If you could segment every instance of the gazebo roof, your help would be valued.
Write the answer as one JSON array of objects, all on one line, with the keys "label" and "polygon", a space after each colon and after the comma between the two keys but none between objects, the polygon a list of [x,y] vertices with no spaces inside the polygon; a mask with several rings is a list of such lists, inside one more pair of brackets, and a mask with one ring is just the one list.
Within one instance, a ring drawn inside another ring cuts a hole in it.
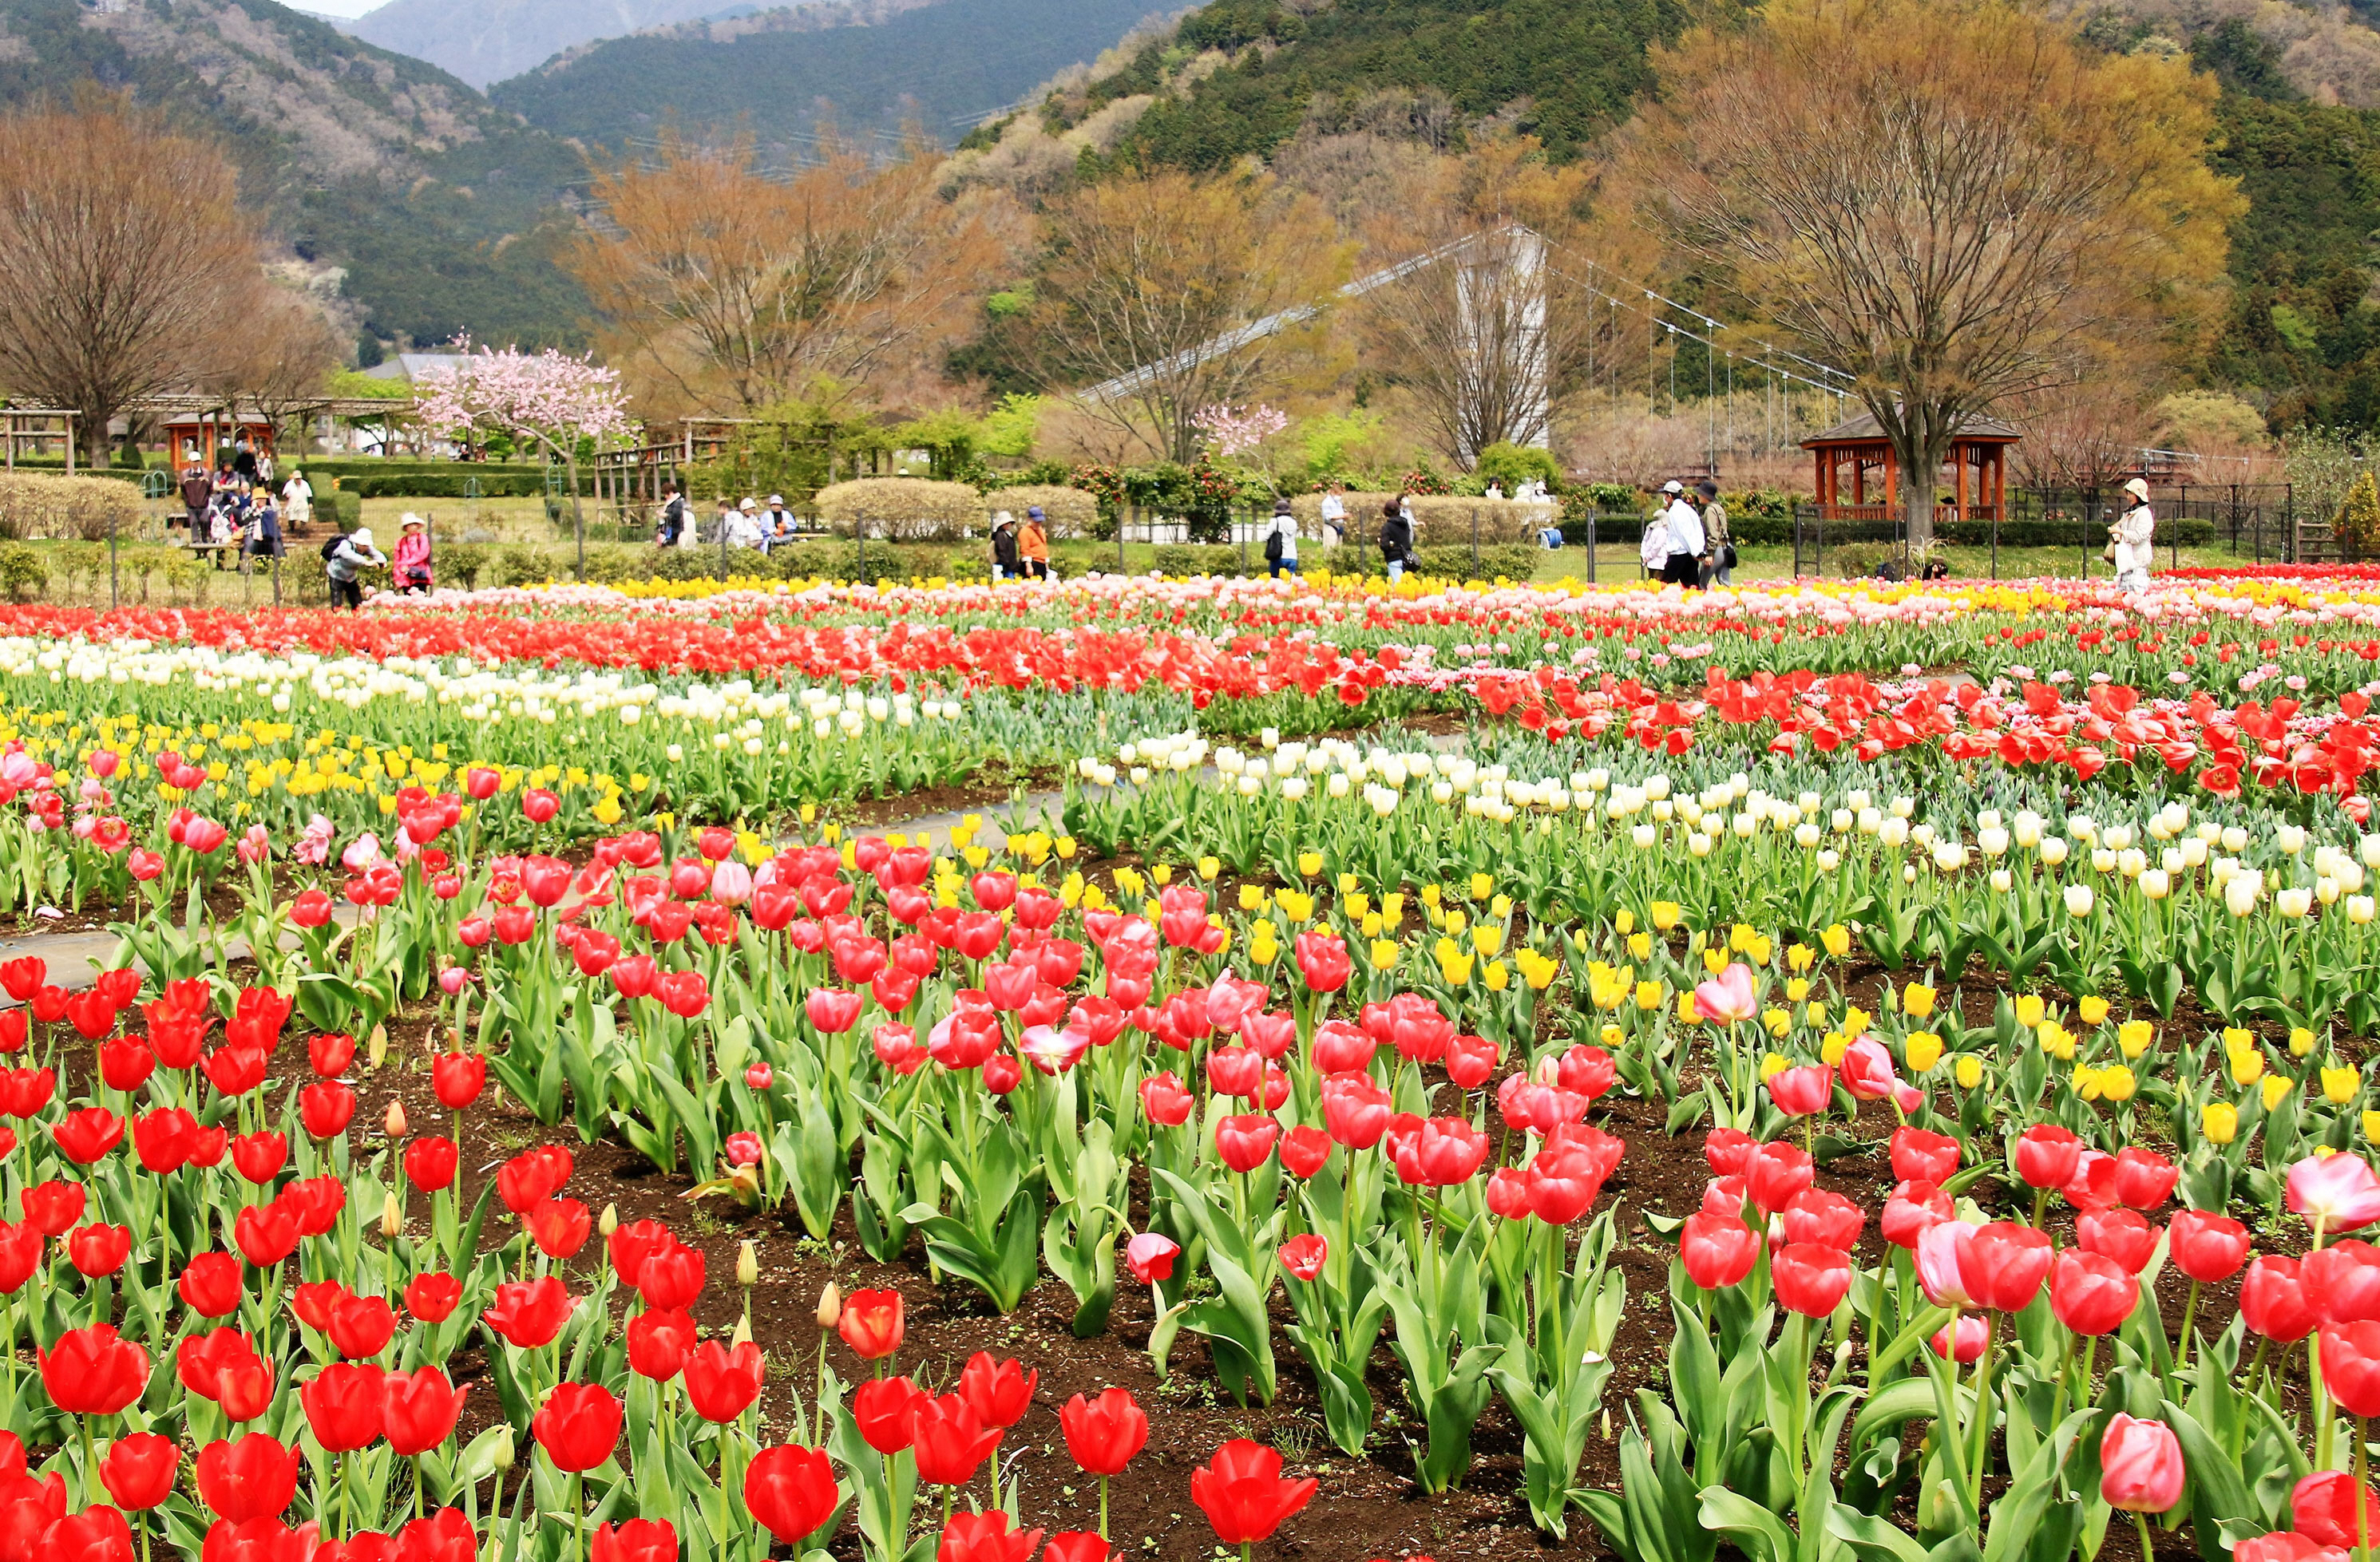
[{"label": "gazebo roof", "polygon": [[[1831,428],[1801,440],[1802,448],[1812,449],[1833,445],[1864,445],[1886,442],[1887,438],[1873,412],[1864,411]],[[2015,443],[2022,438],[2020,431],[2008,424],[1975,415],[1961,420],[1954,429],[1953,440],[1981,443]]]}]

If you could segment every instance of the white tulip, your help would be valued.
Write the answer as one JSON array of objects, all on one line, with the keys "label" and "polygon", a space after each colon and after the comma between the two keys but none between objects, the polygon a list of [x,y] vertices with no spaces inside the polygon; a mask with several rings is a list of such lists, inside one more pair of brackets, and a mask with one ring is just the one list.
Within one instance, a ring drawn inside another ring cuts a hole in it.
[{"label": "white tulip", "polygon": [[2094,890],[2087,885],[2077,884],[2066,886],[2062,892],[2065,908],[2070,917],[2078,918],[2088,917],[2095,905]]},{"label": "white tulip", "polygon": [[2262,874],[2253,870],[2242,870],[2231,876],[2223,887],[2227,907],[2234,916],[2245,917],[2252,913],[2260,894]]},{"label": "white tulip", "polygon": [[1991,871],[1988,881],[1994,892],[2003,894],[2010,892],[2012,886],[2012,873],[2007,868],[1996,868]]},{"label": "white tulip", "polygon": [[2166,898],[2170,893],[2170,878],[2167,871],[2162,869],[2146,869],[2139,877],[2138,883],[2143,896],[2153,902]]},{"label": "white tulip", "polygon": [[2311,890],[2298,886],[2277,891],[2274,897],[2275,909],[2282,916],[2294,919],[2305,917],[2311,910],[2313,897]]},{"label": "white tulip", "polygon": [[2063,864],[2070,854],[2067,843],[2063,839],[2056,837],[2046,837],[2040,842],[2039,854],[2042,862],[2046,866],[2054,868]]}]

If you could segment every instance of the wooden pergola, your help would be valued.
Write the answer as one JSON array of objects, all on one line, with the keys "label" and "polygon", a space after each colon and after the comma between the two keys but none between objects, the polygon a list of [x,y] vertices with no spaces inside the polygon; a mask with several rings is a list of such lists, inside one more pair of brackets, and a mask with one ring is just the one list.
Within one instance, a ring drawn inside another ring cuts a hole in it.
[{"label": "wooden pergola", "polygon": [[6,469],[14,470],[21,443],[31,445],[31,454],[39,454],[42,444],[52,438],[63,442],[65,476],[74,475],[76,460],[74,428],[79,413],[73,409],[12,406],[0,408],[0,421],[5,421]]},{"label": "wooden pergola", "polygon": [[[1897,456],[1873,413],[1865,412],[1800,442],[1814,455],[1815,501],[1824,518],[1842,520],[1898,520],[1900,516]],[[2005,454],[2022,436],[2007,424],[1979,417],[1964,420],[1954,432],[1946,469],[1953,496],[1949,504],[1937,506],[1940,520],[2006,519]],[[1871,499],[1871,471],[1876,474],[1873,485],[1881,499]]]}]

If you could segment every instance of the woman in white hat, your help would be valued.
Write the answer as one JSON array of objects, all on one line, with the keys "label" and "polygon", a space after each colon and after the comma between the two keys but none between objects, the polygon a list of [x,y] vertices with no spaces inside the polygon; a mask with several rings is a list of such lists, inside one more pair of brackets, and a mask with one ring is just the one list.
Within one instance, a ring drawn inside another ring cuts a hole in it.
[{"label": "woman in white hat", "polygon": [[362,600],[361,574],[367,568],[385,568],[390,561],[377,551],[371,530],[362,527],[334,539],[324,553],[333,608],[359,609]]},{"label": "woman in white hat", "polygon": [[2155,519],[2149,502],[2149,489],[2143,478],[2135,477],[2123,485],[2123,507],[2110,529],[2109,561],[2115,565],[2118,586],[2128,591],[2144,590],[2149,583]]}]

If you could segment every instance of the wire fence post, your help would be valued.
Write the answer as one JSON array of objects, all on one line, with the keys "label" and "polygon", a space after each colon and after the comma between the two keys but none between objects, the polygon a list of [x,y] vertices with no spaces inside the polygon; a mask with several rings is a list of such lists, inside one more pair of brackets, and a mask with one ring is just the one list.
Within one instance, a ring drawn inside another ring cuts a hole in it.
[{"label": "wire fence post", "polygon": [[1248,546],[1248,530],[1252,521],[1245,525],[1231,519],[1231,512],[1227,509],[1225,513],[1227,520],[1238,534],[1241,557],[1239,573],[1245,578],[1249,573]]},{"label": "wire fence post", "polygon": [[110,581],[110,611],[115,611],[119,605],[118,565],[118,523],[115,515],[110,516],[108,540]]},{"label": "wire fence post", "polygon": [[1474,580],[1481,577],[1479,545],[1479,507],[1475,503],[1472,507],[1472,535],[1471,539],[1472,574]]},{"label": "wire fence post", "polygon": [[1117,558],[1117,570],[1120,575],[1126,573],[1126,509],[1119,503],[1115,512],[1115,529]]},{"label": "wire fence post", "polygon": [[1597,526],[1598,518],[1591,510],[1587,518],[1588,580],[1591,586],[1596,583],[1597,563],[1597,556],[1598,544]]},{"label": "wire fence post", "polygon": [[1993,512],[1989,536],[1991,578],[1997,581],[1998,577],[1998,562],[2000,522],[2000,506],[1995,505]]}]

